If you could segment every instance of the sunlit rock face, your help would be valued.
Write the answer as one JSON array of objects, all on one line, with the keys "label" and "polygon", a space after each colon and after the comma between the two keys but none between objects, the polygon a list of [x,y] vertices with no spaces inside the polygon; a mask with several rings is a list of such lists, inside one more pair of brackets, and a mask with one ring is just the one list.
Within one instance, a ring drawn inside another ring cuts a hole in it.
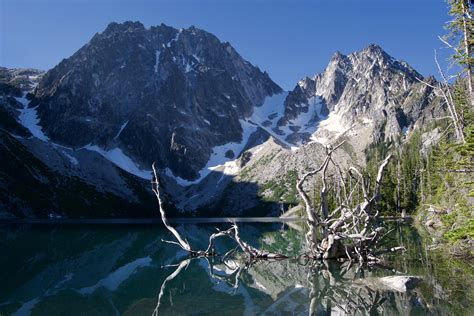
[{"label": "sunlit rock face", "polygon": [[45,132],[53,141],[76,148],[94,144],[105,150],[119,148],[141,166],[149,169],[152,162],[156,161],[159,167],[168,167],[175,176],[193,180],[198,177],[198,171],[204,167],[209,159],[213,147],[227,143],[241,141],[243,131],[239,120],[252,114],[254,107],[261,105],[266,97],[281,92],[281,88],[271,80],[267,74],[243,59],[229,43],[223,43],[212,34],[193,27],[180,30],[164,25],[145,28],[140,22],[126,22],[122,24],[112,23],[101,33],[96,34],[91,40],[74,54],[46,73],[36,89],[33,105],[38,105],[38,112]]},{"label": "sunlit rock face", "polygon": [[[338,52],[332,57],[325,71],[311,78],[306,77],[298,83],[285,102],[285,118],[290,119],[307,110],[308,106],[314,98],[320,97],[324,105],[322,114],[331,114],[338,119],[336,123],[348,128],[358,122],[374,124],[375,139],[386,140],[395,138],[421,118],[429,118],[432,114],[428,108],[433,102],[435,96],[431,88],[420,82],[424,77],[403,61],[397,60],[389,55],[379,46],[373,44],[360,51],[352,53],[346,56]],[[432,84],[434,78],[427,78]]]}]

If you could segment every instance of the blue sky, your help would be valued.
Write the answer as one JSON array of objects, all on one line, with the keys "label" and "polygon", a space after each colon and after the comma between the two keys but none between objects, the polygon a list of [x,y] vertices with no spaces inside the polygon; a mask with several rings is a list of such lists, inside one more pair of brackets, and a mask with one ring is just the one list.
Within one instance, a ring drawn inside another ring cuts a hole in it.
[{"label": "blue sky", "polygon": [[292,89],[298,80],[307,75],[311,76],[323,70],[334,52],[338,50],[345,54],[361,49],[371,43],[377,43],[395,58],[405,60],[424,75],[436,74],[432,50],[443,46],[436,37],[445,33],[443,26],[449,18],[445,1],[441,0],[327,0],[302,1],[298,0],[202,0],[168,0],[164,1],[154,0],[0,0],[0,66],[13,67],[30,67],[49,69],[84,45],[97,32],[101,32],[110,21],[139,20],[147,26],[163,23],[179,28],[194,25],[213,33],[223,41],[229,41],[243,57],[269,73],[273,80],[286,89]]}]

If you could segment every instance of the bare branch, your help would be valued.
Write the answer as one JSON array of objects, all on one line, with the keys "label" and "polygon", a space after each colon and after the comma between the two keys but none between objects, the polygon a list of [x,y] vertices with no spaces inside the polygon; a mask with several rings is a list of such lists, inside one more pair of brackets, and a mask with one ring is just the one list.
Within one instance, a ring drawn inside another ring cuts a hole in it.
[{"label": "bare branch", "polygon": [[152,189],[155,194],[156,197],[159,205],[159,209],[161,216],[162,221],[165,226],[175,237],[178,241],[178,245],[184,250],[189,251],[187,252],[192,252],[192,250],[188,242],[182,238],[178,232],[170,225],[167,219],[163,206],[162,200],[160,194],[160,187],[159,181],[155,167],[155,164],[153,163],[152,167],[154,178],[153,176],[152,183]]}]

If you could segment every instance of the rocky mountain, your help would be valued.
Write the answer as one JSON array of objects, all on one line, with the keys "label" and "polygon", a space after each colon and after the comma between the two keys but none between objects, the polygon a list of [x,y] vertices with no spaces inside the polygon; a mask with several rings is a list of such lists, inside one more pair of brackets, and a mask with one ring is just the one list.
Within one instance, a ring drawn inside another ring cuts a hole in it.
[{"label": "rocky mountain", "polygon": [[[375,142],[405,139],[415,129],[443,114],[444,108],[432,90],[417,79],[434,82],[434,78],[424,78],[406,63],[393,58],[375,44],[348,56],[336,52],[323,73],[300,80],[292,91],[285,92],[264,72],[243,59],[229,43],[223,43],[213,35],[194,27],[178,30],[165,25],[147,28],[138,22],[121,23],[112,23],[75,53],[47,72],[0,68],[0,119],[3,142],[0,147],[4,152],[1,159],[18,161],[12,168],[22,168],[22,161],[35,161],[33,169],[23,162],[24,179],[35,179],[48,188],[42,195],[46,201],[49,194],[55,202],[43,208],[44,212],[17,212],[15,216],[43,216],[49,212],[63,216],[80,216],[80,211],[64,211],[66,203],[58,203],[65,195],[56,193],[65,188],[87,187],[77,207],[100,207],[106,197],[108,207],[102,216],[151,216],[153,207],[149,189],[150,165],[156,161],[169,203],[179,210],[196,214],[251,215],[266,215],[298,203],[294,185],[298,175],[323,159],[326,145],[345,139],[346,143],[337,155],[341,163],[364,164],[366,148]],[[14,173],[3,172],[4,181],[2,202],[5,210],[12,205],[21,210],[26,195],[11,188],[32,187],[26,180],[19,184],[14,181]],[[93,192],[99,192],[98,203],[92,203],[86,198]],[[14,159],[18,150],[31,158]],[[33,211],[36,202],[28,201],[28,208]],[[14,203],[9,196],[12,190],[16,192]]]},{"label": "rocky mountain", "polygon": [[[433,104],[435,97],[431,88],[420,82],[424,78],[404,61],[397,60],[389,55],[379,46],[372,44],[358,52],[352,53],[346,56],[338,52],[332,57],[325,71],[311,78],[307,77],[301,80],[285,100],[285,114],[278,124],[282,125],[304,113],[311,110],[311,105],[317,102],[322,103],[322,115],[318,115],[320,121],[326,115],[328,120],[321,125],[320,130],[327,126],[326,130],[344,132],[359,121],[365,124],[373,124],[376,139],[385,141],[396,138],[402,133],[406,133],[418,120],[433,117],[434,112],[442,110],[438,104]],[[318,136],[320,141],[325,139],[326,135],[320,131]],[[435,82],[431,76],[427,81]],[[315,134],[312,139],[318,139]]]},{"label": "rocky mountain", "polygon": [[107,217],[120,216],[125,217],[152,216],[154,207],[153,198],[148,187],[148,181],[138,178],[121,169],[97,153],[86,149],[74,150],[51,142],[43,133],[38,123],[36,108],[27,107],[33,96],[31,92],[38,83],[44,72],[32,69],[14,69],[0,68],[0,218],[21,217],[48,217],[52,218],[63,217]]},{"label": "rocky mountain", "polygon": [[[130,157],[143,169],[148,169],[155,160],[160,168],[168,168],[173,175],[189,180],[200,178],[199,171],[205,166],[215,146],[242,141],[242,127],[239,120],[251,115],[254,107],[261,105],[266,97],[281,92],[281,88],[271,80],[267,74],[243,59],[229,43],[222,43],[214,35],[194,27],[179,30],[163,25],[146,29],[140,22],[126,22],[122,24],[112,23],[101,33],[96,34],[89,42],[74,54],[46,73],[36,89],[32,105],[37,106],[41,125],[46,135],[57,143],[74,148],[88,147],[101,152],[107,152],[116,149]],[[226,155],[233,157],[240,153],[229,151]]]},{"label": "rocky mountain", "polygon": [[[345,146],[338,153],[338,159],[342,164],[361,165],[365,163],[365,151],[371,145],[377,142],[387,142],[409,138],[412,131],[433,121],[435,117],[445,116],[442,104],[431,88],[422,83],[418,79],[434,83],[434,78],[424,78],[406,63],[393,58],[376,45],[371,45],[364,49],[346,56],[336,52],[324,72],[311,78],[307,77],[298,82],[293,91],[281,94],[282,98],[269,98],[262,108],[269,106],[271,110],[263,111],[268,115],[265,120],[260,119],[260,132],[270,135],[271,139],[254,144],[243,153],[234,166],[229,163],[215,170],[232,177],[215,198],[210,198],[199,192],[205,192],[215,185],[209,180],[188,189],[178,199],[184,209],[206,208],[213,207],[217,210],[225,210],[226,214],[243,213],[252,213],[266,209],[261,204],[269,206],[271,211],[278,212],[287,205],[294,205],[298,203],[298,197],[294,187],[297,175],[316,165],[324,158],[324,146],[346,140]],[[214,181],[222,181],[220,176]],[[256,112],[262,112],[260,107]]]}]

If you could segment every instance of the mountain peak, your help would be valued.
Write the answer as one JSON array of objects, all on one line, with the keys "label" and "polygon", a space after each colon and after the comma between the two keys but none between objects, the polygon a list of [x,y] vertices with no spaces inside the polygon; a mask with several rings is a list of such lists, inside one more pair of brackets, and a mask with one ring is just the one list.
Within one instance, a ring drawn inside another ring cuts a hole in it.
[{"label": "mountain peak", "polygon": [[362,50],[365,51],[379,53],[385,53],[385,52],[382,48],[382,47],[377,44],[373,43],[371,43],[364,49]]},{"label": "mountain peak", "polygon": [[[110,23],[102,33],[98,33],[89,43],[48,72],[38,85],[35,95],[38,112],[44,130],[52,140],[70,146],[82,147],[91,144],[106,150],[118,147],[140,164],[148,166],[155,160],[161,168],[169,168],[174,175],[186,179],[194,179],[200,176],[199,170],[205,167],[215,145],[242,141],[244,130],[239,120],[251,115],[255,107],[262,106],[266,97],[281,92],[281,88],[264,72],[244,59],[227,43],[223,43],[213,34],[192,26],[186,29],[177,29],[163,24],[147,28],[140,22],[127,21],[123,23]],[[62,91],[70,91],[65,102]],[[196,130],[200,133],[196,141]]]},{"label": "mountain peak", "polygon": [[332,63],[334,61],[342,61],[346,59],[347,57],[347,56],[343,54],[339,51],[337,51],[332,55],[331,59]]},{"label": "mountain peak", "polygon": [[137,21],[126,21],[122,23],[113,22],[109,23],[104,31],[104,33],[110,33],[128,31],[145,30],[145,27],[141,22]]}]

